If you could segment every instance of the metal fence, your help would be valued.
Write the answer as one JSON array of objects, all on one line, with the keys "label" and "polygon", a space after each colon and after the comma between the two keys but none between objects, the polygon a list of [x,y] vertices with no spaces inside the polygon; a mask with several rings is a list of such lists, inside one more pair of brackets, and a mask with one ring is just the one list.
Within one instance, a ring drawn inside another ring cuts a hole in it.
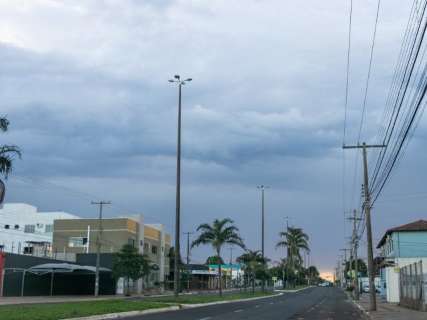
[{"label": "metal fence", "polygon": [[418,310],[427,311],[427,274],[423,269],[423,264],[421,260],[419,262],[411,264],[400,269],[400,305],[413,309]]}]

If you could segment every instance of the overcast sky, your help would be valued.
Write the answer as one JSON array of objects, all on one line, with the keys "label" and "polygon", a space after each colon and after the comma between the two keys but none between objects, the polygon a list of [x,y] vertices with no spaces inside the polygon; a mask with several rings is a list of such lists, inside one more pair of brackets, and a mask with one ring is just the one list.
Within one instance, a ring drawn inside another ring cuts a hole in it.
[{"label": "overcast sky", "polygon": [[[143,212],[148,222],[163,223],[171,233],[174,226],[177,89],[166,81],[175,74],[195,79],[183,89],[182,231],[193,231],[198,224],[225,217],[234,219],[249,248],[260,248],[260,194],[256,187],[260,183],[271,186],[266,192],[266,252],[275,262],[284,252],[273,248],[288,216],[292,217],[289,224],[301,227],[309,234],[313,261],[322,270],[332,270],[350,228],[344,226],[342,184],[342,153],[344,100],[349,1],[217,0],[202,1],[136,0],[104,1],[0,0],[0,112],[11,120],[10,132],[1,136],[2,142],[20,145],[23,152],[22,160],[16,161],[14,174],[8,180],[7,202],[25,202],[38,206],[40,210],[61,210],[87,217],[95,217],[98,209],[90,205],[90,200],[111,200],[113,205],[105,210],[107,216]],[[378,239],[386,228],[426,217],[425,165],[427,156],[425,147],[426,123],[423,119],[402,162],[373,211],[374,238]],[[362,138],[374,142],[412,0],[390,0],[382,2],[367,110],[367,117]],[[377,1],[363,0],[354,4],[353,29],[347,143],[356,143]],[[353,183],[354,153],[347,151],[344,210],[350,210],[359,199],[360,181]],[[212,251],[201,248],[194,251],[192,261],[203,262]]]}]

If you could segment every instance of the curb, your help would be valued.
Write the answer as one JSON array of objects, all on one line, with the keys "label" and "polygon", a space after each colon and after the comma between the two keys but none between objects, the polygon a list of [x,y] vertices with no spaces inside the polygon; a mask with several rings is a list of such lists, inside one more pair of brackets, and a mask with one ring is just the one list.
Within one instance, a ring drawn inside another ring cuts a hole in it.
[{"label": "curb", "polygon": [[366,319],[372,319],[369,312],[364,308],[355,300],[353,298],[348,292],[345,292],[348,298],[359,310]]},{"label": "curb", "polygon": [[369,312],[364,309],[361,305],[354,300],[353,299],[351,300],[366,318],[367,319],[372,319],[372,317],[371,317]]},{"label": "curb", "polygon": [[287,293],[294,293],[298,292],[311,288],[315,287],[313,286],[307,286],[309,287],[300,288],[302,289],[292,290],[282,290],[284,289],[275,290],[276,292]]},{"label": "curb", "polygon": [[72,318],[62,319],[65,320],[98,320],[119,319],[128,317],[133,316],[138,316],[142,315],[160,313],[179,310],[184,309],[189,309],[215,305],[233,303],[249,301],[257,300],[275,297],[283,295],[283,293],[273,294],[273,295],[258,297],[243,299],[236,300],[220,301],[208,303],[194,304],[181,304],[177,306],[166,307],[164,308],[151,309],[140,311],[133,311],[114,313],[98,315],[89,316],[85,317]]},{"label": "curb", "polygon": [[136,316],[150,314],[160,313],[179,310],[182,308],[179,306],[173,306],[171,307],[160,308],[154,309],[150,309],[139,311],[132,311],[113,313],[97,315],[83,317],[62,319],[65,320],[98,320],[115,319],[119,319],[132,316]]},{"label": "curb", "polygon": [[187,309],[203,307],[208,306],[223,304],[235,303],[242,302],[258,300],[276,297],[283,295],[283,293],[277,293],[279,294],[275,294],[267,296],[258,297],[242,299],[234,300],[220,301],[207,303],[193,304],[182,304],[180,305],[182,309]]}]

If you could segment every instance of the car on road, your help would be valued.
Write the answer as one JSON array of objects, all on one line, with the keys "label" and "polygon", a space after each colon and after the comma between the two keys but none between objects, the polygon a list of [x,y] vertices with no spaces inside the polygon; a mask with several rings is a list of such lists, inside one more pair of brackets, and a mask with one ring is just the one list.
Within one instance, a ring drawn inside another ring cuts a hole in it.
[{"label": "car on road", "polygon": [[317,285],[320,287],[330,287],[331,285],[331,283],[326,281],[325,282],[321,282]]}]

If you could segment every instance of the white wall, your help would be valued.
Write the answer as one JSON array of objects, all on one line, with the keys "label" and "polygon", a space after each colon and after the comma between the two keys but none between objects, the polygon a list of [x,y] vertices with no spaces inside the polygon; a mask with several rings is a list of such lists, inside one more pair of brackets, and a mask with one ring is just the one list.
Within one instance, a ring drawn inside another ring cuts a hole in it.
[{"label": "white wall", "polygon": [[389,267],[385,269],[386,281],[386,296],[387,302],[394,303],[400,303],[400,290],[399,283],[400,279],[399,274],[399,269],[405,266],[421,261],[423,262],[424,273],[427,273],[427,257],[420,257],[418,258],[396,258],[394,259],[396,267]]},{"label": "white wall", "polygon": [[[3,245],[6,252],[23,253],[24,247],[27,246],[26,241],[35,241],[52,242],[52,230],[46,230],[46,226],[53,226],[53,221],[56,219],[71,219],[78,218],[77,216],[64,212],[38,212],[36,207],[25,203],[7,203],[0,207],[0,245]],[[34,225],[34,233],[25,232],[25,225]],[[6,229],[7,225],[10,228]]]}]

